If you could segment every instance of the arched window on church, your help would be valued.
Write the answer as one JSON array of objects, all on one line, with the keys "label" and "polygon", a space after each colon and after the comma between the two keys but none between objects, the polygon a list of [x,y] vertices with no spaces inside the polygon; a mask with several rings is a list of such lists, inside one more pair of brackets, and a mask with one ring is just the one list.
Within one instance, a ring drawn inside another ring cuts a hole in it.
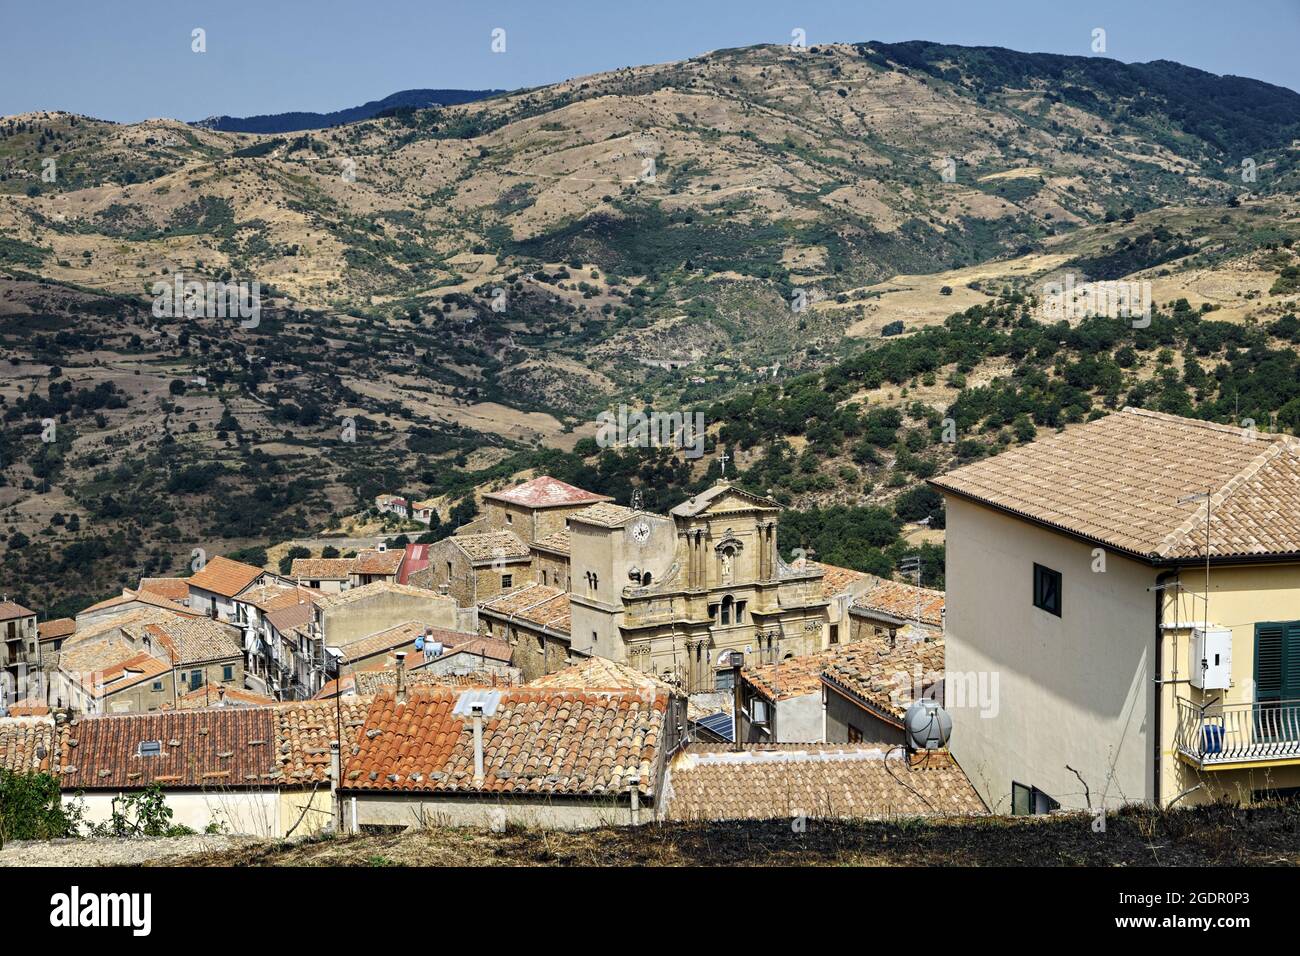
[{"label": "arched window on church", "polygon": [[720,623],[723,625],[729,625],[732,620],[734,601],[732,596],[728,595],[723,598],[721,605],[721,619]]}]

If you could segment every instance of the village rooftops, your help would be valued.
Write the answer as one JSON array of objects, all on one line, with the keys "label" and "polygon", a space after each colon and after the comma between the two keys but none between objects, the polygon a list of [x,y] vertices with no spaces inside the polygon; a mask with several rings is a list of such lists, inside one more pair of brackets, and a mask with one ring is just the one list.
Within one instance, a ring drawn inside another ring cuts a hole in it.
[{"label": "village rooftops", "polygon": [[233,598],[265,573],[262,569],[221,556],[217,556],[210,559],[203,568],[187,579],[190,589],[199,588],[226,598]]},{"label": "village rooftops", "polygon": [[352,573],[357,574],[393,576],[397,574],[405,556],[405,550],[400,549],[368,549],[360,551],[353,560]]},{"label": "village rooftops", "polygon": [[15,602],[6,600],[0,602],[0,621],[5,621],[24,617],[35,616],[35,612],[30,610]]},{"label": "village rooftops", "polygon": [[370,702],[366,697],[335,702],[307,701],[267,707],[220,707],[158,711],[150,713],[86,717],[65,725],[57,743],[62,786],[66,790],[106,790],[139,789],[157,783],[168,788],[215,790],[308,785],[328,782],[330,743],[341,729],[343,756],[354,752]]},{"label": "village rooftops", "polygon": [[121,630],[140,645],[147,637],[176,664],[184,666],[239,657],[243,651],[234,628],[205,617],[195,618],[172,618],[144,624],[128,623]]},{"label": "village rooftops", "polygon": [[[506,641],[482,635],[475,635],[454,644],[444,643],[444,649],[441,657],[415,663],[408,662],[408,666],[412,669],[427,667],[439,660],[455,655],[466,655],[497,663],[509,663],[512,657],[510,644]],[[440,635],[434,639],[443,640]],[[451,635],[456,632],[444,632]]]},{"label": "village rooftops", "polygon": [[147,592],[177,603],[182,603],[189,598],[189,583],[187,579],[176,577],[163,577],[161,578],[142,578],[138,590],[142,592]]},{"label": "village rooftops", "polygon": [[45,642],[65,638],[73,634],[76,629],[76,621],[71,618],[59,618],[38,623],[38,636],[40,641]]},{"label": "village rooftops", "polygon": [[353,566],[353,558],[295,558],[291,564],[290,577],[296,580],[325,580],[342,581],[348,579]]},{"label": "village rooftops", "polygon": [[823,651],[791,657],[781,661],[743,670],[743,677],[753,688],[770,701],[777,701],[821,692],[822,675],[830,661],[847,649],[856,645],[845,645]]},{"label": "village rooftops", "polygon": [[943,640],[917,640],[901,635],[890,644],[889,639],[872,636],[845,646],[843,650],[827,660],[822,678],[830,687],[853,698],[886,721],[900,727],[906,709],[912,703],[918,686],[923,693],[944,678],[945,653]]},{"label": "village rooftops", "polygon": [[[511,676],[482,671],[467,673],[442,673],[423,668],[407,670],[403,678],[407,689],[425,688],[468,689],[473,688],[504,689],[516,686],[518,682]],[[394,693],[397,683],[397,674],[394,668],[358,672],[353,675],[353,688],[356,694],[363,696]]]},{"label": "village rooftops", "polygon": [[530,583],[513,589],[479,603],[479,611],[508,620],[518,620],[568,636],[571,628],[571,612],[568,592],[550,586]]},{"label": "village rooftops", "polygon": [[625,525],[644,512],[639,512],[631,508],[609,502],[603,502],[583,509],[569,516],[569,521],[608,528],[618,528]]},{"label": "village rooftops", "polygon": [[323,610],[345,606],[387,594],[396,594],[436,601],[441,599],[437,593],[428,589],[398,584],[392,581],[382,580],[349,589],[336,594],[328,594],[318,598],[317,606]]},{"label": "village rooftops", "polygon": [[581,505],[611,500],[609,496],[598,494],[581,489],[549,476],[542,475],[506,490],[484,494],[484,500],[496,500],[535,509]]},{"label": "village rooftops", "polygon": [[593,656],[570,666],[535,679],[527,685],[532,687],[630,691],[642,691],[649,690],[660,693],[676,693],[673,688],[651,674],[644,673],[626,665],[603,657]]},{"label": "village rooftops", "polygon": [[873,612],[887,619],[910,622],[919,620],[921,624],[936,628],[942,628],[944,622],[945,592],[879,578],[874,585],[855,598],[851,607],[869,614]]},{"label": "village rooftops", "polygon": [[[1300,555],[1300,522],[1296,522],[1296,490],[1300,485],[1300,441],[1290,437],[1132,408],[1127,409],[959,468],[930,481],[935,488],[1157,565],[1205,562],[1206,508],[1210,507],[1210,558],[1223,561]],[[1209,492],[1211,501],[1193,500]]]},{"label": "village rooftops", "polygon": [[553,532],[532,543],[533,549],[546,551],[566,556],[570,555],[570,531],[566,528]]},{"label": "village rooftops", "polygon": [[850,591],[858,584],[872,577],[866,573],[832,565],[808,562],[808,567],[822,571],[823,597],[830,598]]},{"label": "village rooftops", "polygon": [[943,751],[914,767],[903,749],[863,744],[819,744],[747,745],[743,751],[734,751],[727,745],[692,744],[672,759],[663,785],[667,819],[685,821],[749,820],[790,820],[796,817],[884,820],[902,818],[982,815],[988,811],[960,767]]},{"label": "village rooftops", "polygon": [[[197,709],[209,707],[228,707],[269,706],[277,703],[273,698],[244,689],[228,685],[206,683],[176,698],[175,707],[183,709]],[[172,706],[168,702],[163,707]]]},{"label": "village rooftops", "polygon": [[[652,796],[668,701],[667,695],[589,692],[538,688],[514,688],[501,691],[455,691],[415,688],[403,704],[387,693],[374,699],[356,755],[347,761],[342,787],[349,790],[565,795],[594,797],[623,795],[633,786]],[[472,702],[482,705],[483,778],[476,781]]]},{"label": "village rooftops", "polygon": [[423,635],[430,642],[440,642],[445,645],[465,642],[475,638],[474,634],[446,630],[418,621],[410,621],[370,634],[361,636],[337,646],[330,647],[339,654],[340,663],[347,664],[391,650],[399,650],[412,644]]},{"label": "village rooftops", "polygon": [[457,547],[473,562],[488,562],[498,559],[527,559],[531,553],[529,547],[512,531],[502,530],[463,535],[454,535],[446,540]]},{"label": "village rooftops", "polygon": [[179,615],[202,618],[202,614],[153,592],[145,591],[133,591],[126,589],[121,595],[105,600],[79,611],[78,616],[90,615],[135,603],[142,604]]}]

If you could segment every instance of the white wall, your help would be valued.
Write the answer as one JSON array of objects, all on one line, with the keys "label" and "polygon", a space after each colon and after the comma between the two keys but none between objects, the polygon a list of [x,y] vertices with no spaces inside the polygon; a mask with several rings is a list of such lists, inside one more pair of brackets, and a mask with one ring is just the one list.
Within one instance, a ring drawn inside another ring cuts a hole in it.
[{"label": "white wall", "polygon": [[[277,790],[270,789],[261,791],[165,791],[166,804],[173,812],[172,825],[185,825],[200,833],[215,820],[225,825],[227,833],[274,837],[280,835],[280,798]],[[86,820],[93,823],[103,823],[111,819],[114,799],[119,800],[118,810],[126,812],[119,801],[133,791],[111,792],[94,791],[83,794],[80,798],[84,802]],[[64,802],[76,800],[76,794],[64,792]]]},{"label": "white wall", "polygon": [[[1009,813],[1012,781],[1039,788],[1067,808],[1085,808],[1084,786],[1066,764],[1078,770],[1089,787],[1093,806],[1140,802],[1151,798],[1153,755],[1149,718],[1154,702],[1151,661],[1154,645],[1155,595],[1146,589],[1155,583],[1156,569],[1111,553],[1105,554],[1105,572],[1094,571],[1093,546],[949,495],[947,499],[946,702],[955,722],[950,750],[992,810]],[[1033,606],[1033,564],[1037,562],[1063,574],[1061,618]],[[955,688],[972,680],[997,689],[991,706],[956,706]]]}]

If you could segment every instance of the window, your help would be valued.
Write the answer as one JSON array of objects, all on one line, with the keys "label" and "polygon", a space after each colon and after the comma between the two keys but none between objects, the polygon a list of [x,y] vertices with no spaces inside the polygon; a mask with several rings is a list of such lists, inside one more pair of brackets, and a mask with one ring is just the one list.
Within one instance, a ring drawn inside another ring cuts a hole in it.
[{"label": "window", "polygon": [[839,624],[831,624],[829,627],[829,643],[833,645],[839,643]]},{"label": "window", "polygon": [[152,688],[153,692],[160,692],[163,690],[164,686],[162,681],[154,681],[152,684]]},{"label": "window", "polygon": [[137,755],[141,757],[152,756],[160,756],[162,752],[162,744],[161,740],[147,740],[139,742],[138,746]]},{"label": "window", "polygon": [[542,571],[542,583],[545,587],[548,583],[548,573],[544,568]]},{"label": "window", "polygon": [[1058,572],[1035,563],[1033,567],[1034,606],[1060,617],[1062,613],[1061,608],[1062,575]]},{"label": "window", "polygon": [[501,586],[504,590],[512,587],[512,574],[503,574],[501,577]]},{"label": "window", "polygon": [[741,600],[736,602],[735,613],[735,624],[744,624],[745,615],[746,601]]},{"label": "window", "polygon": [[860,729],[852,725],[847,725],[847,742],[852,743],[859,743],[863,741],[863,734]]},{"label": "window", "polygon": [[505,516],[507,524],[513,524],[513,515],[507,512]]},{"label": "window", "polygon": [[1060,808],[1060,803],[1035,787],[1028,786],[1012,781],[1012,815],[1028,815],[1045,814]]},{"label": "window", "polygon": [[190,675],[190,683],[191,689],[196,689],[203,686],[203,672],[200,670],[193,670]]},{"label": "window", "polygon": [[734,602],[732,597],[729,595],[723,598],[721,605],[721,618],[720,623],[725,626],[730,624],[732,619],[732,613]]},{"label": "window", "polygon": [[223,666],[223,681],[229,682],[234,680],[234,666],[229,664]]}]

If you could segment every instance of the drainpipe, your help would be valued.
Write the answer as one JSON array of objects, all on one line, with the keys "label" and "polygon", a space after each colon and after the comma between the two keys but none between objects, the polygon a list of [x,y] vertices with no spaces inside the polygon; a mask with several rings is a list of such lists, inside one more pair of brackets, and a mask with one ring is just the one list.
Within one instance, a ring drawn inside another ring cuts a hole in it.
[{"label": "drainpipe", "polygon": [[[396,665],[396,702],[400,704],[406,702],[406,692],[404,670],[404,661],[406,655],[404,651],[399,651],[395,653]],[[340,683],[338,689],[341,694],[341,676],[339,677]]]},{"label": "drainpipe", "polygon": [[1164,592],[1163,585],[1166,580],[1178,576],[1178,569],[1162,571],[1157,576],[1154,589],[1155,595],[1155,650],[1154,655],[1155,677],[1155,705],[1152,724],[1154,737],[1153,790],[1153,804],[1159,809],[1161,802],[1162,728],[1163,690],[1163,666],[1162,657],[1163,635],[1163,602]]},{"label": "drainpipe", "polygon": [[483,724],[483,704],[471,704],[470,709],[473,719],[474,751],[474,783],[475,787],[481,787],[484,782]]},{"label": "drainpipe", "polygon": [[740,751],[744,750],[741,732],[742,726],[741,718],[743,710],[742,671],[744,660],[743,652],[732,651],[730,661],[733,677],[733,751]]},{"label": "drainpipe", "polygon": [[338,740],[332,740],[330,744],[330,782],[332,814],[334,818],[335,832],[341,834],[343,827],[343,808],[339,792],[341,773],[340,745]]}]

